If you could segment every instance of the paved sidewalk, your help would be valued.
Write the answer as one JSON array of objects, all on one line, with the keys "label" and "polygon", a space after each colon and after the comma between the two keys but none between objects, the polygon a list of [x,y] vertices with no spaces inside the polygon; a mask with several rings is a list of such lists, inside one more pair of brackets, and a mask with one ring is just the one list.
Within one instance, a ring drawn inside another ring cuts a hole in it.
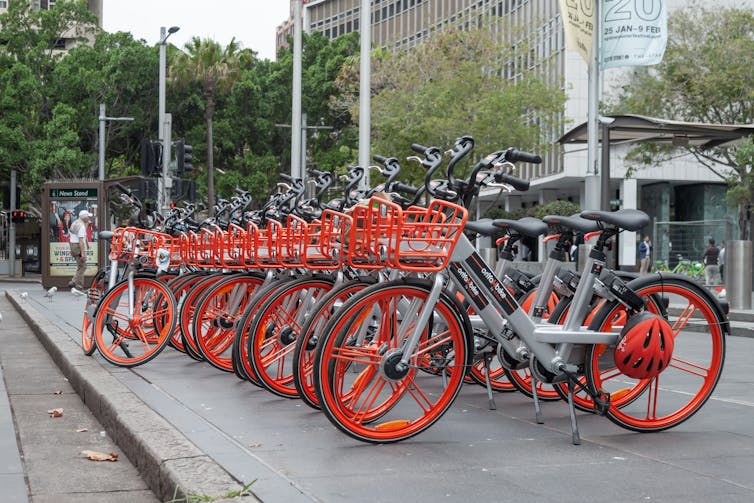
[{"label": "paved sidewalk", "polygon": [[[241,493],[242,486],[221,467],[202,452],[180,432],[152,410],[132,392],[120,383],[94,358],[85,356],[71,336],[80,337],[80,328],[64,324],[65,332],[56,324],[67,317],[78,318],[79,327],[83,304],[82,299],[67,292],[58,292],[52,300],[44,299],[44,291],[32,285],[25,285],[16,291],[7,293],[8,301],[3,297],[3,304],[13,303],[30,328],[39,339],[41,353],[47,352],[66,377],[70,395],[78,394],[94,416],[103,424],[95,429],[107,433],[133,463],[143,479],[141,487],[150,489],[163,501],[225,501],[224,496]],[[35,365],[37,358],[25,358],[25,366]],[[63,312],[55,313],[54,308],[62,308]],[[135,501],[127,497],[124,501]]]},{"label": "paved sidewalk", "polygon": [[[114,443],[73,389],[24,321],[4,296],[0,296],[0,312],[2,316],[0,335],[0,440],[0,502],[97,502],[106,501],[110,503],[158,502],[130,461]],[[116,462],[98,462],[90,460],[80,453],[85,450],[118,455]],[[52,417],[47,411],[61,409],[61,417]]]}]

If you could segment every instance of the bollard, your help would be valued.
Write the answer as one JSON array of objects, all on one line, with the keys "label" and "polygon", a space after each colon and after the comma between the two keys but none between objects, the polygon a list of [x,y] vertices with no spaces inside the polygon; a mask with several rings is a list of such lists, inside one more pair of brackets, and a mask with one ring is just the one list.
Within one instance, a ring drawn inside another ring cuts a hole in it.
[{"label": "bollard", "polygon": [[727,298],[731,309],[740,310],[748,310],[752,308],[752,241],[731,240],[726,242],[725,261],[725,285]]}]

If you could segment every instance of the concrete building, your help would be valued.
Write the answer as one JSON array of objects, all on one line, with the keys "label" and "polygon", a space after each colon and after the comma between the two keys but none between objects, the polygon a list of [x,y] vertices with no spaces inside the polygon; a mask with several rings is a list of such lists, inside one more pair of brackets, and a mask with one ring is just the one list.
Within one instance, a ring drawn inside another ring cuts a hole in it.
[{"label": "concrete building", "polygon": [[[571,128],[587,120],[587,65],[578,53],[566,50],[561,15],[557,0],[371,0],[372,45],[392,50],[406,50],[418,45],[433,32],[454,23],[477,27],[479,20],[489,21],[507,44],[515,45],[518,40],[528,40],[529,50],[519,58],[518,64],[534,70],[546,78],[563,83],[568,98],[561,130],[547,132],[553,143]],[[627,167],[624,161],[628,146],[611,149],[610,199],[616,207],[643,209],[656,221],[682,221],[714,218],[719,221],[732,221],[735,212],[720,203],[726,186],[706,168],[698,163],[690,156],[680,157],[660,167],[635,170],[631,176],[626,178]],[[547,203],[559,199],[571,200],[583,204],[585,200],[584,178],[587,170],[587,147],[554,145],[542,165],[523,165],[521,176],[532,179],[532,188],[529,192],[512,194],[505,201],[505,208],[509,210]],[[331,39],[359,29],[361,0],[310,0],[303,5],[304,30],[319,32]],[[636,265],[636,237],[634,233],[624,233],[621,237],[619,264],[630,268]],[[625,69],[616,69],[603,72],[602,93],[610,93],[613,85],[625,79]],[[689,6],[681,0],[669,0],[668,10]],[[508,77],[515,79],[520,68],[514,64],[508,68]],[[280,29],[279,33],[293,26],[290,18]],[[725,228],[736,233],[736,225],[724,224]],[[644,232],[654,234],[654,226]],[[727,233],[723,239],[736,237]],[[458,134],[474,134],[470,130]],[[754,3],[748,0],[743,4],[750,5]],[[730,2],[713,2],[718,5]]]},{"label": "concrete building", "polygon": [[[103,10],[103,0],[88,0],[88,8],[97,18],[97,26],[102,28]],[[29,0],[34,10],[46,10],[54,8],[56,4],[67,0]],[[73,34],[67,36],[63,35],[56,45],[55,49],[66,50],[72,48],[75,43],[73,39]],[[0,14],[7,12],[9,0],[0,0]]]}]

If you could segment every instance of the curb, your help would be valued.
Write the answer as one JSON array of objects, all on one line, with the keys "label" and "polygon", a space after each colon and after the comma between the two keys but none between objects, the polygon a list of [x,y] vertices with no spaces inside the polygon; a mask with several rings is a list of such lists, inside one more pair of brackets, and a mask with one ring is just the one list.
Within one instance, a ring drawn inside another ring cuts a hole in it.
[{"label": "curb", "polygon": [[45,349],[86,405],[118,446],[135,466],[147,485],[161,501],[192,501],[197,495],[215,497],[209,501],[236,501],[259,502],[256,497],[239,497],[232,499],[223,499],[225,495],[243,490],[242,485],[218,464],[114,377],[96,360],[83,354],[79,346],[35,309],[22,301],[16,292],[6,291],[6,296],[39,339]]}]

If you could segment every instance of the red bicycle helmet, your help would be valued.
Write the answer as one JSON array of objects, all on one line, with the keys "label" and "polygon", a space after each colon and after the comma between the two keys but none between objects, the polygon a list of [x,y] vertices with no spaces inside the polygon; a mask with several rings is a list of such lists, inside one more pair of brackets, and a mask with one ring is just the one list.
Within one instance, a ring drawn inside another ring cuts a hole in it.
[{"label": "red bicycle helmet", "polygon": [[643,379],[652,378],[660,374],[669,364],[673,353],[674,341],[672,329],[667,320],[660,316],[649,312],[643,312],[629,318],[621,333],[621,338],[614,352],[614,357],[617,368],[626,376],[637,379]]}]

